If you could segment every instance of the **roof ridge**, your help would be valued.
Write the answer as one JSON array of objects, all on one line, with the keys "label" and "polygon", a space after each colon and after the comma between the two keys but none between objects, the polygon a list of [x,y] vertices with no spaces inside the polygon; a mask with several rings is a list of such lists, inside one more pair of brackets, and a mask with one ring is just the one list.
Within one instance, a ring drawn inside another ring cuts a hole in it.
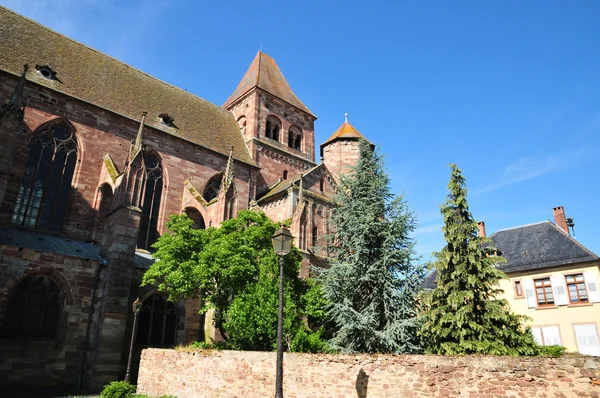
[{"label": "roof ridge", "polygon": [[[260,52],[260,53],[267,57],[272,61],[283,77],[286,85],[292,94],[296,99],[302,105],[308,110],[310,110],[308,108],[303,102],[295,93],[294,91],[289,84],[289,83],[283,74],[277,63],[274,59],[274,58],[261,51]],[[259,71],[258,76],[260,76],[260,63],[259,66]]]},{"label": "roof ridge", "polygon": [[182,91],[213,106],[221,111],[229,112],[218,105],[196,95],[186,90],[164,81],[156,77],[112,56],[100,51],[57,31],[34,20],[28,17],[14,11],[0,4],[0,8],[5,10],[26,20],[60,37],[68,40],[78,45],[110,59],[111,60],[123,65],[149,77],[165,85],[180,91]]},{"label": "roof ridge", "polygon": [[599,259],[599,258],[596,254],[592,252],[575,239],[568,234],[569,233],[565,234],[562,229],[562,228],[559,227],[554,223],[548,220],[548,221],[557,231],[561,233],[566,237],[573,243],[575,244],[587,253],[592,256],[596,258],[594,259]]},{"label": "roof ridge", "polygon": [[515,229],[522,228],[535,225],[546,223],[552,223],[548,220],[544,220],[539,222],[531,223],[513,227],[505,228],[497,230],[489,236],[490,238],[497,233]]}]

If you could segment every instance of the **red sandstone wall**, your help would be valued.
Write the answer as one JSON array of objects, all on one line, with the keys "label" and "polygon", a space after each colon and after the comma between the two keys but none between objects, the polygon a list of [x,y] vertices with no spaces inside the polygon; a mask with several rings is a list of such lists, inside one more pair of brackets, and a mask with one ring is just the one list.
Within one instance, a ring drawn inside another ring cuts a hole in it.
[{"label": "red sandstone wall", "polygon": [[[369,355],[332,355],[284,354],[284,393],[286,397],[342,398],[359,397],[487,397],[599,397],[600,359],[586,358],[464,357]],[[209,351],[182,352],[174,350],[147,349],[143,352],[137,392],[151,395],[174,394],[180,398],[193,397],[268,397],[274,395],[275,353],[257,352]]]},{"label": "red sandstone wall", "polygon": [[[102,157],[109,153],[119,171],[123,171],[125,161],[129,152],[131,140],[135,139],[140,122],[131,120],[97,107],[29,82],[25,86],[24,96],[27,100],[24,122],[24,131],[19,134],[0,128],[0,142],[11,143],[11,145],[0,145],[0,160],[2,164],[10,153],[9,181],[5,197],[0,209],[0,224],[9,223],[11,217],[29,152],[28,145],[31,133],[44,123],[59,117],[66,118],[75,127],[79,145],[78,161],[72,183],[69,212],[63,227],[63,233],[76,239],[86,240],[91,239],[92,223],[94,219],[94,204],[98,187],[101,183]],[[147,146],[155,149],[162,158],[165,174],[159,226],[159,231],[164,234],[164,224],[170,215],[182,211],[183,182],[188,178],[201,193],[209,179],[218,172],[224,171],[228,157],[146,126],[144,140]],[[249,193],[253,196],[254,187],[248,185],[251,166],[236,161],[235,174],[239,208],[247,208]],[[0,103],[9,98],[17,82],[15,77],[0,72]],[[148,115],[149,119],[159,115]],[[205,220],[208,226],[210,220]]]},{"label": "red sandstone wall", "polygon": [[33,380],[36,388],[63,386],[72,386],[76,384],[80,365],[83,343],[87,328],[88,314],[95,273],[99,262],[24,249],[20,250],[14,247],[0,246],[0,311],[3,315],[9,293],[13,287],[26,276],[34,274],[48,275],[59,287],[63,300],[62,314],[57,337],[52,339],[0,339],[0,393],[10,388],[31,388]]}]

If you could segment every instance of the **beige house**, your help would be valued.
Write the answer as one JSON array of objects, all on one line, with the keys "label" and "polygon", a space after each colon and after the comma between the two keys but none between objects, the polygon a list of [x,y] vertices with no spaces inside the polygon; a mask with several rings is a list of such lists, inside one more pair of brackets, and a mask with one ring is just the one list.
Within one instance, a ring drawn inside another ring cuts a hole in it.
[{"label": "beige house", "polygon": [[[599,332],[600,328],[600,293],[597,285],[600,280],[600,262],[599,258],[571,237],[563,207],[553,208],[555,223],[546,221],[497,231],[490,236],[503,257],[508,261],[500,267],[510,278],[501,281],[500,286],[504,291],[502,298],[506,299],[515,313],[525,315],[531,318],[529,324],[535,337],[540,344],[547,345],[557,344],[564,346],[570,351],[590,355],[600,356]],[[480,223],[480,233],[485,233],[483,225]]]},{"label": "beige house", "polygon": [[[587,249],[570,236],[568,224],[563,207],[553,208],[555,222],[545,221],[496,231],[490,236],[500,254],[507,261],[498,267],[507,274],[508,278],[500,281],[500,286],[504,292],[499,298],[506,299],[514,312],[529,317],[528,323],[537,341],[543,345],[562,345],[569,351],[600,357],[600,292],[598,286],[600,279],[600,260],[598,256]],[[437,272],[433,272],[424,283],[424,288],[434,288]],[[484,222],[479,222],[479,236],[486,236]]]}]

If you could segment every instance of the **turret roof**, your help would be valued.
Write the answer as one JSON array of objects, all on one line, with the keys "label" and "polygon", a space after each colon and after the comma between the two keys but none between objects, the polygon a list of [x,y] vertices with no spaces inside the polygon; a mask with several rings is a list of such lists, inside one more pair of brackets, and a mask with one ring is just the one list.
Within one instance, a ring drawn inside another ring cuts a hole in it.
[{"label": "turret roof", "polygon": [[223,105],[224,109],[228,107],[253,88],[257,87],[281,99],[302,111],[316,118],[316,117],[302,102],[294,93],[273,58],[259,51],[236,89]]},{"label": "turret roof", "polygon": [[[339,139],[360,140],[358,139],[362,138],[366,139],[358,130],[347,121],[345,121],[325,142],[320,145],[321,155],[323,155],[323,148],[330,143]],[[374,145],[371,143],[372,147]]]}]

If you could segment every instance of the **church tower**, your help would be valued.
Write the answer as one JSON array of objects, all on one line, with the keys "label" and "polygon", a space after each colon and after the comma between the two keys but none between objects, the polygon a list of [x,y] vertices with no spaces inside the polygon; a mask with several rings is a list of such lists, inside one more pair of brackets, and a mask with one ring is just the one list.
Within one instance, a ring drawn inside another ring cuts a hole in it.
[{"label": "church tower", "polygon": [[261,170],[257,180],[257,188],[256,197],[259,197],[280,180],[294,177],[315,166],[314,139],[314,122],[317,118],[295,95],[273,58],[259,51],[233,94],[228,98],[223,107],[234,114],[241,132],[253,158]]},{"label": "church tower", "polygon": [[323,162],[329,171],[339,180],[339,175],[351,173],[351,167],[357,164],[359,157],[359,139],[365,137],[348,122],[348,114],[345,114],[345,121],[324,143],[320,145],[320,152]]}]

